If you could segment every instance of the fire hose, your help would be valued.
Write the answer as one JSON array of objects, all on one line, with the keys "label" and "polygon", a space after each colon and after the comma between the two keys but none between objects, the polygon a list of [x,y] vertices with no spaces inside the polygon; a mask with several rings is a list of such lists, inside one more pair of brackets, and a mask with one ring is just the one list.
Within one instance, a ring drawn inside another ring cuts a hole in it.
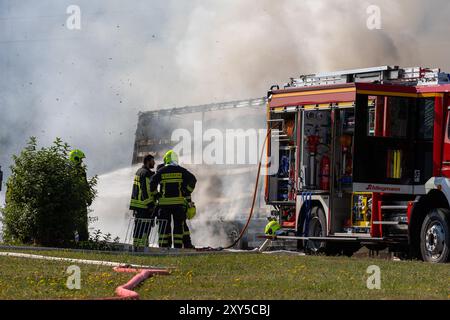
[{"label": "fire hose", "polygon": [[258,164],[258,168],[256,178],[255,185],[253,193],[252,203],[248,218],[244,227],[241,231],[238,237],[233,243],[233,244],[224,248],[225,249],[230,249],[234,247],[242,238],[247,230],[248,227],[252,218],[254,212],[254,208],[256,200],[260,174],[261,171],[262,161],[264,154],[264,149],[267,143],[268,138],[271,133],[271,129],[268,129],[268,131],[263,144]]},{"label": "fire hose", "polygon": [[113,267],[113,270],[120,273],[138,273],[130,279],[127,283],[119,286],[115,289],[116,297],[101,298],[100,300],[136,300],[140,298],[139,294],[132,290],[144,281],[154,275],[166,275],[170,274],[169,269],[164,269],[141,265],[128,265],[123,263],[106,261],[93,260],[70,258],[49,256],[11,252],[0,252],[0,256],[34,259],[61,262],[66,262],[93,265]]},{"label": "fire hose", "polygon": [[109,299],[120,300],[138,300],[140,297],[138,293],[133,290],[135,288],[144,281],[154,275],[168,275],[170,271],[161,269],[141,269],[122,267],[114,267],[113,270],[117,272],[124,273],[138,273],[134,277],[127,282],[127,283],[117,287],[115,291],[117,297],[111,298]]}]

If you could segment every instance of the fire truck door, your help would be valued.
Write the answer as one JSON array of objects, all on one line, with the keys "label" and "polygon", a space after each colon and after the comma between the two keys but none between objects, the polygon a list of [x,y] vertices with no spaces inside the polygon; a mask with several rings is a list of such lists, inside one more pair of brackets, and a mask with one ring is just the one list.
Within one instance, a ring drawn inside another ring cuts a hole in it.
[{"label": "fire truck door", "polygon": [[442,175],[448,178],[450,178],[450,106],[448,109],[446,123],[446,127],[444,139],[443,155],[442,170]]},{"label": "fire truck door", "polygon": [[[368,96],[359,94],[356,101],[355,124],[354,162],[353,169],[353,192],[369,192],[412,193],[414,181],[414,161],[413,142],[414,118],[413,114],[416,103],[415,98],[377,96],[369,100]],[[375,101],[373,104],[368,101]]]}]

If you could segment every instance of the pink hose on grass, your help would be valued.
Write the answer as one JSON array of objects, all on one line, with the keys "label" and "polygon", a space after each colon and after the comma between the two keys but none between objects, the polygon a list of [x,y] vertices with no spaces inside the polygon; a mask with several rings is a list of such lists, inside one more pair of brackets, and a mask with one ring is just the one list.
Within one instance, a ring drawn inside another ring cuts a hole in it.
[{"label": "pink hose on grass", "polygon": [[168,275],[170,271],[162,269],[140,269],[121,267],[114,267],[113,270],[117,272],[126,273],[138,273],[126,283],[116,288],[115,292],[117,296],[115,299],[132,300],[138,300],[140,297],[138,293],[132,290],[135,288],[141,283],[150,277],[154,275]]},{"label": "pink hose on grass", "polygon": [[158,269],[140,265],[129,265],[128,267],[118,262],[100,261],[81,259],[48,256],[13,252],[0,252],[0,256],[23,258],[56,261],[64,261],[74,263],[80,263],[94,265],[112,266],[114,271],[124,273],[137,273],[134,277],[125,284],[116,288],[115,292],[117,296],[109,298],[102,298],[99,300],[119,300],[140,299],[139,294],[132,290],[138,286],[138,285],[153,275],[168,275],[169,271],[166,269]]}]

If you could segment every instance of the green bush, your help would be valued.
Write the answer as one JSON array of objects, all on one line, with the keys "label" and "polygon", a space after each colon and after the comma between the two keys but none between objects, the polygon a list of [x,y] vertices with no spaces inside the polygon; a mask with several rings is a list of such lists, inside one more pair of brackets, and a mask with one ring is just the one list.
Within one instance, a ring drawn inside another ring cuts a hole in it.
[{"label": "green bush", "polygon": [[86,179],[86,168],[84,164],[77,168],[69,161],[68,156],[71,148],[58,137],[50,148],[37,149],[37,138],[31,137],[25,149],[17,156],[13,156],[14,163],[11,167],[12,173],[7,182],[6,203],[2,211],[3,235],[4,241],[12,243],[35,244],[47,246],[69,246],[73,245],[77,228],[83,221],[87,221],[88,212],[87,208],[92,202],[96,195],[95,187],[97,183],[97,177]]},{"label": "green bush", "polygon": [[116,251],[121,250],[120,241],[119,237],[112,239],[112,235],[110,233],[104,234],[101,230],[97,229],[91,233],[88,241],[82,241],[78,243],[77,248],[82,249],[90,250],[109,251]]}]

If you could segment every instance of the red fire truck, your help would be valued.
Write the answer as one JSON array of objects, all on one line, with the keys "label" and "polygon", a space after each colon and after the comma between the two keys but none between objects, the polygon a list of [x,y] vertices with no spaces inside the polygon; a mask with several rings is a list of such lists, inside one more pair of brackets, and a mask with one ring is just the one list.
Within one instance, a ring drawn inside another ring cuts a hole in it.
[{"label": "red fire truck", "polygon": [[299,248],[309,253],[345,254],[349,256],[364,246],[377,251],[386,248],[393,252],[435,263],[447,262],[450,256],[450,111],[450,75],[437,69],[421,68],[401,68],[394,65],[372,68],[301,76],[293,79],[282,88],[273,85],[268,94],[268,174],[266,178],[266,202],[274,208],[272,212],[282,227],[271,240],[296,240]]}]

